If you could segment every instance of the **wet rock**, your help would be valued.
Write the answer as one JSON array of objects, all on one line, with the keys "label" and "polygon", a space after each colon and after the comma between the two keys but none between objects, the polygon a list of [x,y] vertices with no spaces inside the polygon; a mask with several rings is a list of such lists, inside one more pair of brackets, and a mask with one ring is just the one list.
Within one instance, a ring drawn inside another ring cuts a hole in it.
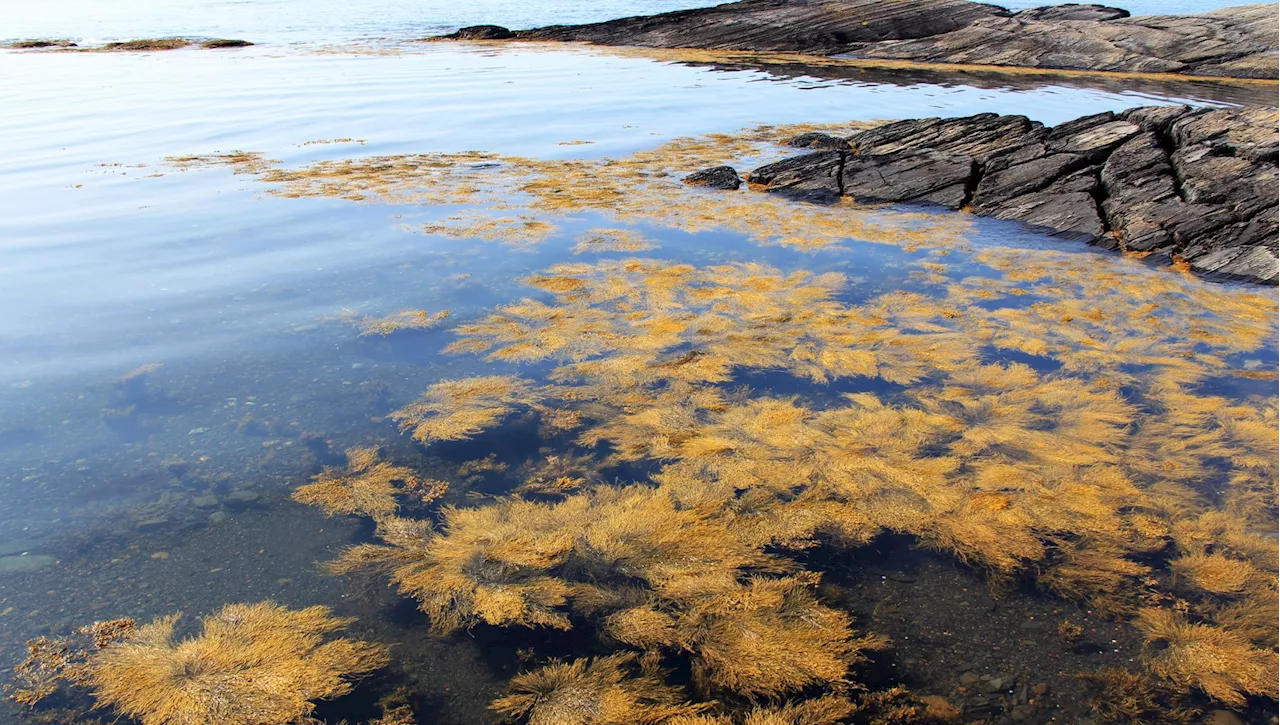
[{"label": "wet rock", "polygon": [[240,39],[213,39],[204,41],[200,44],[202,48],[208,49],[229,48],[237,48],[253,46],[252,42]]},{"label": "wet rock", "polygon": [[220,503],[217,496],[210,494],[198,496],[192,498],[192,503],[198,508],[214,508],[218,507]]},{"label": "wet rock", "polygon": [[755,169],[748,176],[749,183],[766,187],[768,191],[785,195],[795,199],[818,202],[833,202],[842,194],[840,177],[847,154],[840,151],[821,151],[787,159]]},{"label": "wet rock", "polygon": [[886,155],[906,151],[934,150],[969,156],[982,164],[993,157],[1024,145],[1037,136],[1043,127],[1023,116],[1001,116],[991,112],[967,117],[943,120],[935,118],[898,121],[855,134],[849,140],[859,155]]},{"label": "wet rock", "polygon": [[1011,708],[1009,715],[1010,719],[1016,722],[1022,722],[1030,719],[1034,712],[1034,708],[1027,705],[1019,705]]},{"label": "wet rock", "polygon": [[55,558],[51,556],[35,554],[20,554],[11,556],[0,556],[0,574],[34,572],[53,566],[56,562]]},{"label": "wet rock", "polygon": [[830,202],[843,195],[862,201],[915,202],[958,208],[967,205],[977,214],[1028,223],[1061,237],[1090,242],[1106,248],[1182,257],[1198,273],[1273,283],[1280,275],[1277,259],[1277,115],[1275,109],[1192,109],[1185,107],[1160,107],[1091,115],[1049,129],[1020,116],[979,115],[953,119],[930,118],[895,122],[852,135],[849,150],[827,150],[797,156],[753,170],[748,179],[766,190],[810,201]]},{"label": "wet rock", "polygon": [[998,210],[1009,199],[1046,188],[1057,179],[1085,165],[1086,161],[1082,154],[1056,153],[1019,163],[1009,164],[998,163],[988,166],[976,188],[973,202],[975,210],[982,214],[990,214]]},{"label": "wet rock", "polygon": [[741,181],[736,170],[730,166],[718,166],[700,170],[684,177],[683,181],[687,184],[726,190],[735,190],[740,187]]},{"label": "wet rock", "polygon": [[994,694],[1006,689],[1006,682],[1004,678],[998,677],[994,677],[983,681],[979,685],[979,689],[986,694]]},{"label": "wet rock", "polygon": [[981,676],[974,672],[971,671],[961,674],[958,680],[961,685],[968,687],[978,684],[981,680]]},{"label": "wet rock", "polygon": [[503,26],[487,24],[464,27],[454,33],[441,37],[457,40],[496,40],[509,39],[517,36],[514,32]]},{"label": "wet rock", "polygon": [[847,150],[852,148],[846,139],[822,132],[808,132],[799,135],[787,141],[785,145],[792,147],[819,150]]},{"label": "wet rock", "polygon": [[40,542],[33,539],[14,539],[0,543],[0,556],[5,556],[25,554],[39,546]]},{"label": "wet rock", "polygon": [[957,209],[965,203],[968,186],[974,174],[974,159],[965,155],[927,151],[883,156],[857,156],[845,162],[842,175],[843,193],[859,201],[916,202],[935,204]]},{"label": "wet rock", "polygon": [[260,498],[260,494],[249,490],[238,490],[232,492],[225,497],[224,502],[227,506],[237,508],[247,508],[257,503]]},{"label": "wet rock", "polygon": [[140,533],[147,533],[157,531],[168,525],[169,521],[167,517],[154,517],[138,521],[135,525],[136,531]]},{"label": "wet rock", "polygon": [[101,49],[111,51],[155,51],[172,50],[186,47],[191,45],[191,41],[184,38],[157,38],[155,39],[142,39],[107,43]]},{"label": "wet rock", "polygon": [[1047,683],[1038,683],[1031,688],[1031,693],[1037,697],[1042,697],[1048,694],[1050,687]]},{"label": "wet rock", "polygon": [[215,525],[223,523],[229,519],[229,514],[224,511],[218,511],[211,514],[208,518],[209,523]]},{"label": "wet rock", "polygon": [[0,47],[15,49],[38,49],[54,47],[69,48],[77,47],[77,43],[67,39],[24,39],[1,44]]},{"label": "wet rock", "polygon": [[946,698],[936,695],[924,695],[919,697],[920,702],[925,705],[926,711],[925,713],[926,717],[936,720],[947,721],[955,720],[961,716],[962,711],[951,703]]}]

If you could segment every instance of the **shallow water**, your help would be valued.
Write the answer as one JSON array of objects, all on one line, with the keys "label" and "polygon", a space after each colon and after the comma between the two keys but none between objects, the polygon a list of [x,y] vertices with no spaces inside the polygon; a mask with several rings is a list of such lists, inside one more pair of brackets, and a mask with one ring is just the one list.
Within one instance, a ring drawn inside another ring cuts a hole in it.
[{"label": "shallow water", "polygon": [[[290,492],[354,445],[384,446],[384,457],[451,483],[445,502],[470,506],[514,487],[547,458],[578,451],[562,437],[541,438],[529,410],[469,440],[420,445],[387,418],[439,380],[513,373],[541,381],[561,360],[552,355],[520,364],[440,351],[501,304],[554,297],[525,279],[557,265],[644,257],[706,269],[730,263],[845,276],[833,300],[870,309],[898,290],[1001,314],[1014,332],[1044,340],[1045,351],[1024,340],[981,350],[982,363],[1029,364],[1039,375],[1122,381],[1135,401],[1178,379],[1265,416],[1276,368],[1274,290],[1203,284],[1147,262],[1108,256],[1006,222],[904,209],[801,208],[753,196],[684,191],[667,177],[725,155],[743,169],[788,152],[775,144],[786,131],[749,131],[762,124],[827,124],[983,112],[1022,113],[1047,124],[1136,104],[1228,101],[1196,87],[1144,86],[1140,92],[1020,79],[1015,83],[844,78],[694,66],[578,48],[341,42],[371,36],[412,37],[502,14],[513,25],[572,22],[659,9],[659,3],[463,8],[461,17],[388,2],[373,13],[301,12],[293,4],[173,4],[150,10],[65,4],[17,13],[13,35],[101,38],[194,33],[265,40],[275,44],[240,50],[141,54],[1,53],[0,192],[9,211],[0,222],[0,349],[0,660],[17,661],[25,639],[103,617],[211,612],[225,602],[270,598],[293,606],[325,604],[361,619],[360,633],[401,644],[394,669],[444,722],[484,722],[487,704],[522,664],[516,650],[532,646],[540,657],[592,648],[578,639],[488,627],[446,640],[426,638],[422,615],[393,591],[325,576],[314,565],[372,531],[356,517],[326,518],[289,500]],[[1029,593],[995,597],[1007,621],[1034,644],[1054,639],[1054,617],[1077,616],[1103,650],[1044,649],[1046,659],[985,650],[990,623],[924,621],[896,594],[861,586],[868,571],[986,607],[982,576],[891,542],[866,563],[831,557],[831,579],[850,577],[847,605],[867,630],[882,626],[903,643],[889,666],[903,679],[945,696],[951,667],[1020,672],[1025,684],[1066,668],[1083,671],[1133,658],[1135,630]],[[820,385],[784,365],[743,366],[714,387],[746,386],[753,398],[796,395],[816,408],[840,406],[843,394],[871,392],[897,403],[956,372],[931,359],[918,382],[892,375],[837,375]],[[1067,325],[1021,317],[1032,302],[1097,304],[1110,316],[1143,291],[1160,295],[1150,331],[1133,322],[1092,329],[1084,346]],[[431,330],[362,337],[344,317],[381,317],[408,308],[451,314]],[[644,235],[655,249],[574,253],[591,229],[620,227]],[[465,476],[458,465],[494,453],[511,468],[506,474]],[[629,481],[669,459],[658,455],[606,470]],[[395,166],[415,153],[446,170],[433,177]],[[1202,342],[1183,345],[1174,315],[1203,324]],[[934,653],[916,635],[932,626],[957,632]],[[237,165],[217,156],[180,163],[171,158],[238,151],[262,154]],[[325,178],[326,163],[345,161],[361,172]],[[1015,291],[983,292],[985,280],[1004,281]],[[1142,336],[1162,341],[1165,350],[1138,350]],[[593,195],[597,186],[622,191],[612,202]],[[494,232],[468,213],[509,225]],[[1190,371],[1160,354],[1197,360]],[[920,315],[950,315],[937,301]],[[1081,712],[1066,693],[1055,707]],[[1086,365],[1076,346],[1093,347]]]}]

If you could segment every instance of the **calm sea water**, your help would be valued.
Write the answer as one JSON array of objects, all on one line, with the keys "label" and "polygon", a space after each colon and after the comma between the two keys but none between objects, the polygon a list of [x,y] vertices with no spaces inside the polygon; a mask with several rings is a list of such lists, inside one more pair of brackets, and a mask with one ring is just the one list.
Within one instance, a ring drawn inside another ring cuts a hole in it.
[{"label": "calm sea water", "polygon": [[[512,0],[482,0],[466,3],[449,3],[436,0],[380,0],[375,3],[356,3],[327,0],[127,0],[105,3],[92,0],[48,0],[37,3],[6,2],[0,35],[13,38],[42,37],[66,37],[90,40],[106,40],[192,34],[250,39],[258,42],[337,41],[361,37],[411,38],[434,34],[473,24],[494,23],[514,28],[589,22],[720,4],[709,0],[557,0],[553,2],[516,2]],[[1139,14],[1202,12],[1236,4],[1220,0],[1174,0],[1170,2],[1131,0],[1113,4]],[[1015,10],[1045,4],[1027,0],[1014,0],[1003,5]]]},{"label": "calm sea water", "polygon": [[[393,0],[371,3],[285,0],[126,2],[53,1],[5,4],[0,36],[101,40],[168,35],[243,37],[263,44],[243,50],[126,54],[0,52],[0,200],[0,537],[0,665],[18,659],[23,641],[104,616],[209,611],[224,602],[270,598],[296,605],[323,603],[362,617],[378,637],[409,639],[420,623],[393,593],[355,593],[313,565],[369,531],[354,521],[328,520],[286,501],[290,490],[356,443],[384,445],[425,465],[443,465],[399,437],[385,416],[435,381],[490,370],[476,358],[438,355],[449,337],[443,330],[396,342],[364,339],[336,320],[347,309],[376,316],[407,308],[444,309],[463,321],[529,293],[518,279],[566,259],[575,233],[609,223],[608,214],[572,213],[551,241],[526,249],[432,235],[405,226],[421,208],[329,198],[281,198],[253,176],[222,167],[177,170],[164,158],[238,150],[259,152],[285,169],[337,158],[477,150],[539,159],[622,158],[680,137],[735,132],[761,124],[826,123],[987,112],[1022,113],[1047,124],[1142,104],[1216,103],[1214,93],[1144,86],[1141,90],[1059,85],[837,79],[702,67],[575,49],[406,44],[402,41],[473,23],[496,22],[516,27],[589,21],[698,5],[664,0],[522,3],[501,0],[445,4]],[[916,285],[905,270],[921,253],[850,241],[836,256],[754,244],[741,232],[684,233],[655,224],[644,230],[661,241],[663,258],[700,263],[734,260],[852,274],[855,297]],[[441,722],[480,722],[506,674],[470,643],[417,643],[404,649],[403,668],[442,704]],[[1015,225],[978,219],[964,232],[969,245],[1057,249],[1061,243]],[[1133,12],[1187,12],[1217,7],[1207,2],[1130,3]],[[464,447],[440,455],[455,462],[486,454]],[[159,363],[154,371],[122,383],[128,371]],[[1098,256],[1105,265],[1140,264]]]}]

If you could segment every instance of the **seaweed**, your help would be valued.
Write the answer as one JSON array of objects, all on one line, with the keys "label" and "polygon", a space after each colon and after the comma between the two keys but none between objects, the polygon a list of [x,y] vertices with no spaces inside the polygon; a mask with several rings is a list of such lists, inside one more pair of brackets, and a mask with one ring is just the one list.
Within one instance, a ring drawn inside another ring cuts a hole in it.
[{"label": "seaweed", "polygon": [[688,702],[679,688],[664,683],[661,671],[630,653],[619,653],[591,660],[581,659],[566,663],[554,661],[544,667],[517,675],[508,683],[509,694],[493,702],[490,707],[511,720],[536,725],[653,725],[680,721],[672,718],[694,715],[708,706]]},{"label": "seaweed", "polygon": [[393,515],[400,509],[399,496],[409,494],[421,503],[428,503],[444,494],[449,484],[438,481],[420,479],[411,469],[379,461],[377,448],[353,448],[346,451],[348,462],[346,469],[327,468],[313,478],[313,482],[296,488],[292,497],[298,502],[319,507],[329,516],[340,514],[367,516],[377,521]]},{"label": "seaweed", "polygon": [[[805,721],[782,700],[799,694],[843,698],[856,687],[857,665],[885,639],[857,633],[848,614],[819,602],[799,553],[820,545],[839,552],[897,533],[984,572],[995,586],[1024,581],[1108,615],[1134,619],[1147,638],[1148,681],[1098,680],[1102,716],[1152,717],[1184,707],[1164,694],[1195,688],[1233,707],[1252,694],[1274,697],[1276,556],[1274,537],[1278,444],[1276,398],[1234,399],[1214,392],[1217,379],[1259,377],[1240,357],[1270,351],[1277,330],[1275,296],[1055,251],[987,248],[961,263],[917,262],[923,292],[885,291],[850,301],[844,274],[750,263],[711,264],[629,257],[565,262],[523,279],[529,292],[455,328],[448,353],[479,356],[496,365],[538,363],[551,368],[544,381],[497,374],[441,381],[391,417],[421,444],[470,439],[517,416],[552,446],[516,468],[512,495],[440,511],[438,526],[385,508],[376,518],[378,543],[353,547],[330,566],[335,572],[382,571],[426,612],[437,635],[477,626],[595,628],[608,644],[687,671],[699,701],[721,700],[723,708],[686,716],[687,722]],[[546,239],[565,215],[591,211],[621,225],[586,231],[573,252],[638,251],[649,243],[624,225],[651,224],[692,232],[714,228],[740,231],[757,242],[806,249],[836,245],[847,237],[946,254],[966,248],[964,217],[912,216],[846,206],[814,207],[746,194],[709,198],[671,178],[679,170],[764,152],[777,130],[680,140],[624,159],[544,161],[476,152],[355,159],[260,172],[277,195],[485,207],[430,223],[431,230],[526,245]],[[858,722],[916,722],[943,717],[903,689],[889,688],[850,699]],[[532,686],[508,715],[555,720],[532,703],[556,688]],[[492,453],[458,471],[464,480],[503,467]],[[649,480],[606,481],[605,469],[646,473]],[[767,393],[754,385],[757,373],[788,381]],[[586,678],[592,663],[556,664]]]},{"label": "seaweed", "polygon": [[1149,647],[1144,662],[1151,672],[1181,687],[1194,687],[1229,705],[1237,707],[1245,704],[1247,695],[1259,695],[1277,699],[1277,683],[1280,679],[1274,650],[1256,647],[1241,634],[1210,624],[1189,622],[1185,616],[1167,609],[1147,608],[1139,611],[1137,625],[1142,631]]},{"label": "seaweed", "polygon": [[293,611],[269,602],[248,605],[232,604],[202,619],[202,632],[196,637],[175,641],[174,630],[180,615],[162,617],[142,626],[129,619],[100,622],[77,631],[73,638],[32,640],[29,659],[16,669],[20,685],[10,697],[23,704],[34,705],[64,684],[89,689],[97,707],[109,708],[144,725],[280,725],[308,722],[316,701],[341,696],[352,690],[352,680],[384,666],[389,659],[384,646],[351,639],[327,637],[353,620],[334,617],[325,606]]},{"label": "seaweed", "polygon": [[173,635],[178,616],[163,617],[137,628],[128,637],[90,656],[86,678],[96,702],[147,725],[240,725],[287,724],[306,718],[314,709],[314,700],[335,698],[352,690],[352,680],[384,666],[388,659],[385,647],[361,641],[325,636],[345,627],[352,620],[333,617],[325,606],[291,610],[266,602],[249,605],[230,605],[203,619],[200,636],[175,642]]},{"label": "seaweed", "polygon": [[400,331],[429,329],[437,326],[450,317],[450,310],[441,310],[435,313],[419,310],[404,310],[382,317],[361,317],[351,310],[343,310],[339,316],[339,320],[356,328],[361,336],[387,336]]},{"label": "seaweed", "polygon": [[1191,725],[1200,721],[1200,711],[1184,702],[1185,696],[1162,686],[1146,675],[1108,666],[1096,672],[1077,675],[1088,689],[1090,709],[1101,722],[1128,725],[1154,725],[1173,724]]},{"label": "seaweed", "polygon": [[441,381],[430,387],[419,400],[392,413],[391,417],[398,422],[403,430],[411,431],[414,439],[424,442],[465,439],[502,420],[519,405],[528,403],[535,395],[530,382],[514,376],[488,376],[482,377]]}]

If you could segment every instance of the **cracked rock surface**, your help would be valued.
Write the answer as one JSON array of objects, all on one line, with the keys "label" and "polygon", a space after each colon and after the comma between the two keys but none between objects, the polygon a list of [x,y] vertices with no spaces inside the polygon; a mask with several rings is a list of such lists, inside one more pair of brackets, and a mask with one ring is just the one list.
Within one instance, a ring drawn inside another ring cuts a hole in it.
[{"label": "cracked rock surface", "polygon": [[787,52],[934,63],[1016,66],[1034,68],[1183,74],[1257,79],[1277,77],[1277,4],[1244,5],[1201,14],[1130,17],[1126,10],[1097,5],[1068,4],[1013,12],[994,5],[956,0],[744,0],[723,5],[580,25],[552,26],[512,32],[497,25],[466,28],[446,38],[516,38],[649,47]]},{"label": "cracked rock surface", "polygon": [[1181,257],[1199,274],[1277,283],[1277,112],[1273,109],[1193,109],[1185,107],[1140,107],[1118,114],[1095,114],[1049,128],[1022,117],[982,114],[961,118],[904,120],[848,136],[849,150],[825,150],[794,157],[753,170],[747,179],[755,186],[807,201],[828,202],[845,195],[860,201],[921,203],[968,209],[980,215],[1025,222],[1069,239],[1086,241],[1111,249]]}]

